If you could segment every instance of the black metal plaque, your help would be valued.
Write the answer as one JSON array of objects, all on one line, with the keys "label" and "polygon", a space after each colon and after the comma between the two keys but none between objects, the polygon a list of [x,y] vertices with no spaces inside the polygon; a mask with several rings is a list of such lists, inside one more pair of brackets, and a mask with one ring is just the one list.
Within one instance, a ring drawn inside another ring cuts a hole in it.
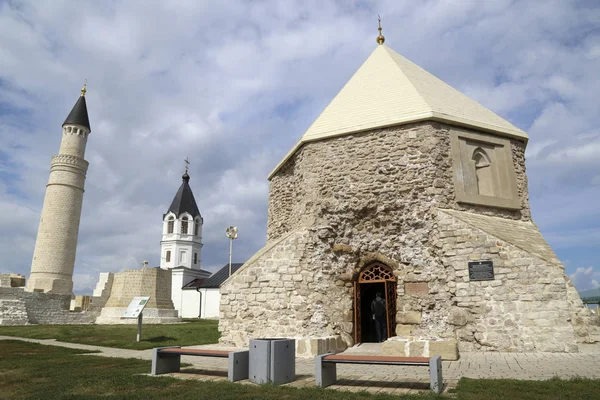
[{"label": "black metal plaque", "polygon": [[472,281],[490,280],[494,280],[493,261],[476,261],[474,262],[468,262],[469,275],[469,279]]}]

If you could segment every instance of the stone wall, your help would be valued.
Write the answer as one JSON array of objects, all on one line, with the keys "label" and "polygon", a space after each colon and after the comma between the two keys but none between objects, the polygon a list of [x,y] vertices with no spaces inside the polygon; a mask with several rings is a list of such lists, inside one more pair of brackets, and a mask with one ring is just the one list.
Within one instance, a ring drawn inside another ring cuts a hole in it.
[{"label": "stone wall", "polygon": [[70,308],[69,306],[70,311],[88,311],[91,307],[91,302],[92,296],[86,295],[77,295],[72,298],[71,299],[70,304]]},{"label": "stone wall", "polygon": [[[0,316],[3,325],[40,324],[88,324],[93,323],[99,314],[99,311],[77,312],[70,312],[69,308],[71,297],[67,295],[42,293],[43,292],[26,292],[21,288],[0,288],[0,298],[4,306],[1,311],[3,312]],[[26,312],[27,323],[22,312],[23,308]]]},{"label": "stone wall", "polygon": [[93,292],[90,302],[90,310],[96,311],[100,312],[102,308],[106,305],[111,293],[114,280],[114,273],[106,272],[99,274],[99,280]]},{"label": "stone wall", "polygon": [[173,305],[171,299],[171,271],[159,268],[143,268],[136,270],[126,270],[125,272],[115,273],[110,296],[105,307],[127,307],[134,296],[150,296],[150,299],[146,305],[146,308],[168,309],[173,309]]},{"label": "stone wall", "polygon": [[530,207],[528,199],[528,179],[526,174],[525,159],[526,144],[520,140],[510,140],[513,160],[513,165],[515,169],[517,189],[518,196],[521,201],[521,213],[523,221],[530,221],[531,219]]},{"label": "stone wall", "polygon": [[[533,351],[576,351],[578,342],[587,341],[587,322],[576,318],[584,309],[578,295],[573,299],[568,291],[572,285],[564,273],[564,268],[533,223],[516,221],[445,210],[439,212],[439,234],[436,238],[436,246],[441,253],[449,284],[448,290],[453,294],[453,302],[447,320],[450,325],[456,326],[460,350]],[[491,260],[494,265],[494,280],[484,281],[469,281],[468,261]],[[420,330],[427,330],[424,325]]]},{"label": "stone wall", "polygon": [[335,225],[348,231],[338,231],[339,235],[348,238],[352,235],[360,232],[351,228],[355,221],[368,218],[373,214],[385,214],[397,226],[386,226],[388,232],[400,227],[402,220],[420,219],[418,213],[423,213],[435,206],[515,219],[529,220],[529,209],[524,160],[524,144],[516,140],[510,140],[519,197],[523,210],[505,210],[497,208],[456,203],[450,140],[450,131],[455,128],[440,123],[424,122],[404,126],[387,128],[305,144],[272,178],[270,188],[267,240],[272,240],[287,232],[315,225]]},{"label": "stone wall", "polygon": [[26,307],[25,302],[21,300],[11,299],[6,299],[0,298],[0,326],[13,325],[25,325],[29,324],[29,320]]},{"label": "stone wall", "polygon": [[137,319],[120,319],[134,297],[141,296],[151,296],[143,312],[145,322],[150,323],[174,323],[182,321],[177,317],[177,312],[174,308],[171,298],[171,271],[159,268],[142,268],[138,270],[126,270],[125,272],[115,273],[113,278],[109,297],[96,322],[100,324],[118,324],[137,323]]},{"label": "stone wall", "polygon": [[346,349],[346,345],[328,323],[324,310],[327,300],[324,295],[323,284],[327,282],[319,272],[307,267],[303,258],[310,248],[308,244],[310,232],[300,231],[285,235],[259,251],[221,286],[219,329],[222,333],[220,340],[223,345],[247,346],[250,338],[273,337],[296,337],[297,356],[313,356],[322,352]]},{"label": "stone wall", "polygon": [[114,279],[114,273],[108,272],[104,272],[99,274],[99,279],[93,292],[93,297],[104,297],[108,298],[109,295],[112,288],[112,284]]},{"label": "stone wall", "polygon": [[[560,263],[530,219],[524,160],[524,143],[514,140],[510,143],[518,197],[522,210],[456,203],[450,132],[454,128],[438,123],[426,122],[377,130],[305,144],[271,179],[267,245],[222,286],[220,329],[223,343],[244,346],[251,337],[287,335],[299,338],[340,337],[345,347],[354,343],[353,284],[362,268],[376,261],[390,266],[397,280],[396,335],[423,337],[423,343],[450,343],[457,339],[462,350],[551,351],[577,351],[577,342],[589,340],[587,316],[581,313],[581,305]],[[473,283],[468,280],[468,261],[492,260],[497,270],[497,280]]]},{"label": "stone wall", "polygon": [[[306,232],[300,232],[286,235],[263,249],[248,261],[221,286],[220,317],[219,331],[224,332],[220,340],[224,344],[247,343],[249,338],[278,336],[284,337],[301,329],[306,316],[302,315],[306,310],[301,306],[304,302],[303,295],[309,295],[302,289],[296,290],[297,282],[312,279],[300,273],[300,262],[306,246]],[[260,323],[247,326],[248,319],[260,320]]]},{"label": "stone wall", "polygon": [[[341,299],[335,302],[325,301],[323,306],[328,328],[342,336],[348,345],[353,344],[353,282],[359,271],[371,261],[380,261],[393,268],[398,281],[397,332],[400,336],[416,333],[415,325],[427,326],[427,336],[450,337],[455,333],[445,322],[445,316],[452,304],[452,294],[443,289],[448,281],[431,239],[436,229],[436,209],[440,207],[523,220],[529,219],[524,166],[515,166],[518,192],[525,211],[506,210],[490,207],[459,204],[455,202],[454,174],[451,153],[450,126],[426,122],[389,128],[305,144],[272,179],[269,206],[268,240],[273,240],[288,230],[307,229],[314,231],[311,251],[306,254],[305,269],[323,276],[320,288],[309,288],[321,293],[324,299],[330,298]],[[524,163],[522,143],[511,142],[514,162]],[[426,290],[410,290],[419,285]]]},{"label": "stone wall", "polygon": [[18,274],[11,273],[7,274],[0,274],[0,287],[24,287],[25,285],[26,278],[24,275]]}]

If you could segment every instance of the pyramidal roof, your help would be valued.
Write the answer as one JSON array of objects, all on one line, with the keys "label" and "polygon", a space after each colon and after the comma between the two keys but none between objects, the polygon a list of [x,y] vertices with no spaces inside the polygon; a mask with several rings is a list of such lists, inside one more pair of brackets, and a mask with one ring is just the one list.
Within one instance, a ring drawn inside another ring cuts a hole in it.
[{"label": "pyramidal roof", "polygon": [[80,125],[85,127],[91,131],[87,109],[86,101],[83,93],[78,99],[71,111],[65,120],[63,126],[66,124],[75,124]]},{"label": "pyramidal roof", "polygon": [[504,119],[384,45],[379,45],[308,129],[301,138],[269,176],[269,180],[277,171],[304,143],[378,128],[427,120],[434,120],[478,129],[524,140],[528,139],[527,134]]},{"label": "pyramidal roof", "polygon": [[189,183],[189,176],[186,171],[182,177],[183,181],[176,194],[167,212],[172,212],[178,217],[183,213],[187,212],[194,218],[201,215],[197,205]]}]

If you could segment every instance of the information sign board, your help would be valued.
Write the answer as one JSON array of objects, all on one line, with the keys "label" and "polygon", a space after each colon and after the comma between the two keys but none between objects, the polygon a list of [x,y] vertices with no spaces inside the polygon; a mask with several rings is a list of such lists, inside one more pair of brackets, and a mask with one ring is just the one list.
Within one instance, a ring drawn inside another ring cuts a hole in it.
[{"label": "information sign board", "polygon": [[494,280],[493,261],[476,261],[474,262],[468,262],[469,279],[472,281],[490,280]]},{"label": "information sign board", "polygon": [[149,301],[150,297],[134,297],[130,303],[124,314],[121,318],[137,318],[143,310],[148,301]]}]

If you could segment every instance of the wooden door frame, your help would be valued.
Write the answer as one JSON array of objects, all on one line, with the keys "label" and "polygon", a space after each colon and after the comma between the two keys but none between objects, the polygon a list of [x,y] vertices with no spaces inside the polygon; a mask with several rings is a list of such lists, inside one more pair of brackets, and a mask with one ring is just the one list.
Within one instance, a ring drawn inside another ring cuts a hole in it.
[{"label": "wooden door frame", "polygon": [[361,284],[372,283],[384,283],[384,288],[386,304],[386,310],[387,336],[390,337],[395,333],[395,327],[396,323],[395,318],[396,310],[397,288],[397,277],[394,276],[392,268],[381,262],[373,262],[363,267],[358,274],[354,282],[354,299],[353,303],[354,313],[354,342],[357,344],[362,342],[362,329],[361,300]]}]

